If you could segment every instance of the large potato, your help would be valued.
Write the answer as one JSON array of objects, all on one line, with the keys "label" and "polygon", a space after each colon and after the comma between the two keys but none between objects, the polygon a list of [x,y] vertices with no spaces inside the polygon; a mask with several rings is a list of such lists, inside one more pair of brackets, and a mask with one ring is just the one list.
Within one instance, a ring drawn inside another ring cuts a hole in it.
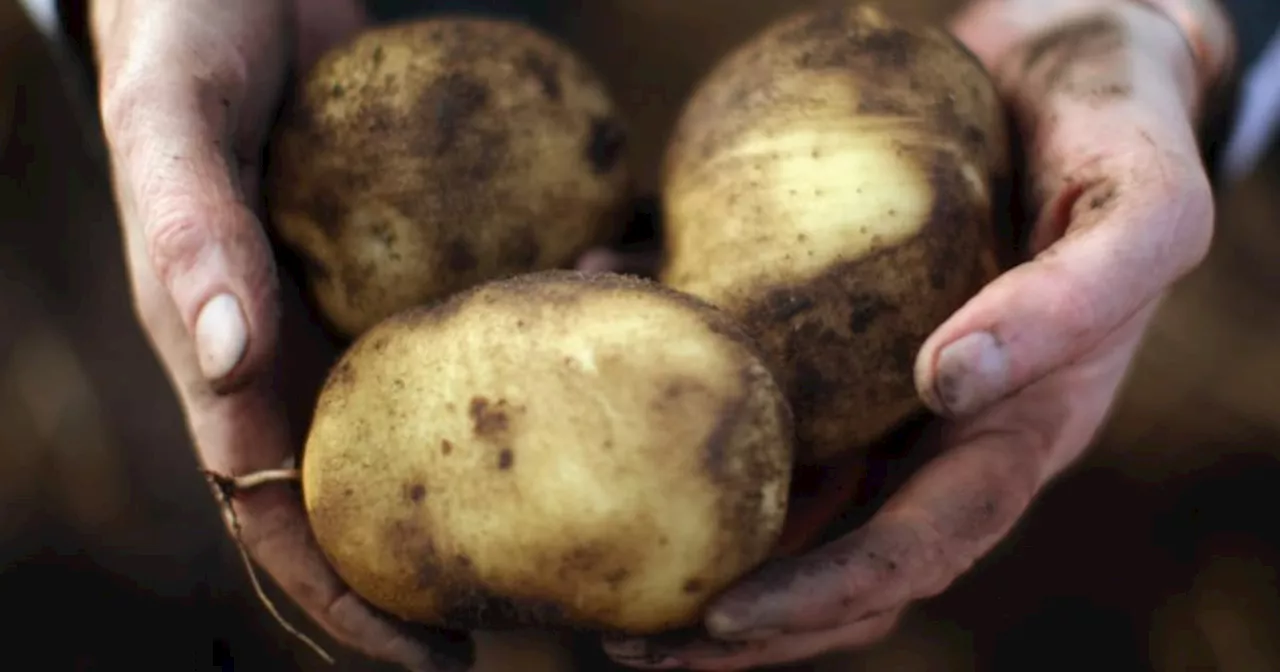
[{"label": "large potato", "polygon": [[961,45],[939,29],[896,22],[877,9],[843,1],[778,22],[724,60],[700,85],[683,113],[669,147],[663,177],[668,260],[662,278],[669,285],[711,301],[737,317],[760,342],[795,411],[800,460],[822,460],[877,439],[921,407],[913,383],[913,360],[926,337],[989,278],[994,264],[991,230],[993,176],[1007,170],[1003,119],[996,92],[981,65]]},{"label": "large potato", "polygon": [[302,478],[305,502],[317,540],[348,585],[372,603],[406,619],[458,628],[496,628],[513,625],[559,626],[646,634],[696,623],[705,601],[770,555],[784,525],[792,455],[790,415],[781,392],[743,333],[712,307],[651,282],[610,275],[590,276],[555,271],[482,285],[435,309],[404,312],[366,332],[336,366],[322,392],[305,450]]},{"label": "large potato", "polygon": [[269,201],[271,218],[281,238],[309,262],[309,280],[321,310],[337,330],[351,337],[394,313],[490,279],[569,264],[583,250],[610,237],[630,189],[622,122],[602,83],[571,51],[528,27],[494,20],[458,18],[426,20],[370,29],[324,56],[307,76],[292,111],[280,124],[271,155]]}]

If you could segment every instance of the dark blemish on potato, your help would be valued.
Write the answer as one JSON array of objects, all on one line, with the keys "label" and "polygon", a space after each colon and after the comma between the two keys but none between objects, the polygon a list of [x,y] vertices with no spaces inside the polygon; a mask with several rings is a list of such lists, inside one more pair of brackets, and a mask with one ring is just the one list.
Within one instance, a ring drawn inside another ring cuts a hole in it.
[{"label": "dark blemish on potato", "polygon": [[908,116],[911,112],[910,107],[903,101],[893,96],[881,96],[865,90],[859,98],[856,110],[858,115],[879,116]]},{"label": "dark blemish on potato", "polygon": [[407,488],[407,496],[410,501],[414,503],[418,503],[422,501],[425,496],[426,492],[425,486],[421,484],[414,484]]},{"label": "dark blemish on potato", "polygon": [[514,461],[514,452],[509,448],[502,448],[499,454],[498,463],[498,469],[504,471],[511,469]]},{"label": "dark blemish on potato", "polygon": [[528,270],[533,268],[541,255],[541,246],[534,225],[528,223],[513,229],[500,243],[499,255],[504,266],[511,269]]},{"label": "dark blemish on potato", "polygon": [[557,573],[563,578],[570,580],[578,580],[583,576],[595,572],[606,559],[606,551],[599,544],[583,543],[572,548],[563,554],[557,564]]},{"label": "dark blemish on potato", "polygon": [[945,289],[948,277],[948,271],[940,264],[935,264],[928,270],[928,280],[931,289],[935,291],[941,291]]},{"label": "dark blemish on potato", "polygon": [[542,94],[549,100],[555,102],[562,100],[563,93],[558,67],[533,50],[525,52],[519,62],[521,66],[538,81]]},{"label": "dark blemish on potato", "polygon": [[382,46],[376,46],[372,53],[372,62],[375,68],[380,66],[385,61],[385,54]]},{"label": "dark blemish on potato", "polygon": [[332,97],[336,99],[341,99],[345,93],[345,89],[341,83],[334,83],[332,87],[330,92]]},{"label": "dark blemish on potato", "polygon": [[895,307],[885,301],[882,296],[870,294],[851,296],[849,302],[849,315],[848,324],[851,334],[856,336],[864,333],[879,319],[884,315],[896,311]]},{"label": "dark blemish on potato", "polygon": [[305,198],[305,211],[320,231],[330,238],[335,240],[339,238],[347,224],[348,208],[338,193],[322,189],[313,192]]},{"label": "dark blemish on potato", "polygon": [[596,175],[607,175],[618,165],[626,147],[626,133],[624,127],[615,119],[598,117],[592,119],[589,134],[589,139],[586,149],[586,157]]},{"label": "dark blemish on potato", "polygon": [[472,566],[472,561],[470,557],[464,554],[460,554],[456,556],[456,561],[459,566],[464,568],[468,568]]},{"label": "dark blemish on potato", "polygon": [[483,437],[492,436],[508,429],[509,419],[505,409],[505,401],[500,401],[496,404],[491,404],[487,398],[477,396],[472,399],[469,406],[469,415],[473,422],[473,430],[476,436]]},{"label": "dark blemish on potato", "polygon": [[696,594],[702,591],[704,587],[703,583],[700,579],[692,578],[685,582],[682,589],[685,594]]},{"label": "dark blemish on potato", "polygon": [[292,250],[296,253],[295,257],[301,264],[306,276],[316,283],[323,282],[330,279],[332,274],[327,265],[325,264],[310,250],[297,247]]},{"label": "dark blemish on potato", "polygon": [[576,629],[565,607],[552,601],[525,597],[500,596],[480,587],[479,583],[472,581],[467,589],[458,589],[447,601],[442,616],[442,622],[453,628],[461,630],[506,630],[525,627],[542,627]]},{"label": "dark blemish on potato", "polygon": [[729,466],[726,461],[731,458],[727,453],[728,445],[732,438],[733,433],[745,405],[745,399],[739,399],[736,403],[730,404],[720,410],[720,415],[702,450],[703,458],[703,467],[714,482],[721,482],[729,475]]},{"label": "dark blemish on potato", "polygon": [[615,590],[619,588],[621,584],[625,582],[630,577],[630,572],[626,569],[617,569],[605,575],[604,580],[610,587],[610,588]]},{"label": "dark blemish on potato", "polygon": [[485,84],[467,75],[456,72],[442,78],[429,87],[425,95],[435,108],[434,120],[436,133],[436,153],[441,154],[451,151],[457,146],[464,131],[471,122],[472,117],[486,108],[490,97],[490,91]]},{"label": "dark blemish on potato", "polygon": [[450,455],[453,451],[454,447],[450,441],[446,439],[442,439],[441,444],[441,453],[446,456]]},{"label": "dark blemish on potato", "polygon": [[[1097,14],[1076,20],[1044,33],[1031,41],[1025,49],[1022,64],[1026,72],[1039,71],[1038,79],[1048,92],[1063,91],[1077,94],[1083,91],[1102,92],[1110,89],[1112,97],[1125,95],[1129,93],[1127,63],[1122,54],[1128,39],[1125,28],[1119,19],[1108,14]],[[1084,72],[1091,73],[1082,81],[1073,81]]]},{"label": "dark blemish on potato", "polygon": [[809,361],[797,361],[794,368],[794,381],[793,402],[800,408],[811,409],[819,404],[822,399],[833,391],[837,387],[836,383],[828,378],[818,366]]},{"label": "dark blemish on potato", "polygon": [[814,308],[816,304],[811,297],[798,295],[788,290],[775,290],[765,297],[765,301],[771,314],[772,319],[779,322],[788,321]]},{"label": "dark blemish on potato", "polygon": [[459,238],[454,238],[445,245],[445,255],[446,265],[449,270],[456,273],[465,273],[475,270],[478,265],[478,259],[466,240]]},{"label": "dark blemish on potato", "polygon": [[356,374],[354,368],[349,360],[344,358],[335,366],[330,374],[327,384],[328,388],[349,388],[355,385],[356,381]]},{"label": "dark blemish on potato", "polygon": [[371,225],[370,230],[371,235],[375,238],[382,247],[390,249],[395,247],[397,239],[394,229],[391,225],[384,221],[377,221]]}]

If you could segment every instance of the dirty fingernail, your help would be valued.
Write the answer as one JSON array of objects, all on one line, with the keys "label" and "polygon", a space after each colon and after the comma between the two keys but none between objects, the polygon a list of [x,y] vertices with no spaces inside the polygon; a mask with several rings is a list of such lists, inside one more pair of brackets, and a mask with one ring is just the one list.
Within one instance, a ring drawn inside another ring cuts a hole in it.
[{"label": "dirty fingernail", "polygon": [[942,407],[933,409],[947,415],[966,415],[979,411],[1008,392],[1009,361],[1002,343],[990,332],[977,332],[956,340],[941,351],[936,364],[934,390],[935,402]]},{"label": "dirty fingernail", "polygon": [[247,325],[238,300],[232,294],[224,293],[216,296],[208,301],[199,313],[195,327],[195,341],[199,365],[204,376],[211,380],[221,379],[231,372],[244,356],[248,343]]}]

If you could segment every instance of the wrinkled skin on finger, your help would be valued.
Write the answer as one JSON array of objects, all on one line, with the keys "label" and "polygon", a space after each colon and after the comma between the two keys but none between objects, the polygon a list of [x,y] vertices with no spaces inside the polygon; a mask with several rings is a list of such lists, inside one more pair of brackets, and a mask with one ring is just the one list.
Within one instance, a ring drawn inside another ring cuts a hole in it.
[{"label": "wrinkled skin on finger", "polygon": [[916,377],[921,396],[940,419],[907,450],[932,457],[890,493],[864,525],[805,554],[777,558],[716,599],[707,610],[702,635],[606,642],[606,650],[621,664],[650,669],[744,670],[872,645],[888,634],[911,603],[940,594],[1007,536],[1047,484],[1081,457],[1104,419],[1143,334],[1167,288],[1204,258],[1212,234],[1213,202],[1191,127],[1199,93],[1189,50],[1172,23],[1135,3],[1074,3],[1076,9],[1002,49],[984,48],[984,42],[1000,39],[987,21],[1001,3],[991,3],[954,26],[996,76],[1026,151],[1022,179],[1026,202],[1024,256],[937,329],[918,354]]},{"label": "wrinkled skin on finger", "polygon": [[[285,96],[288,70],[305,68],[324,48],[360,27],[364,12],[353,0],[194,0],[166,3],[99,0],[91,5],[91,26],[100,73],[101,108],[137,314],[180,399],[201,465],[215,473],[233,477],[294,464],[316,391],[340,344],[330,340],[304,305],[286,256],[279,265],[260,220],[260,169],[269,126]],[[365,654],[415,670],[467,669],[474,657],[469,637],[411,626],[374,611],[341,582],[315,544],[298,493],[286,486],[268,486],[235,494],[232,505],[244,545],[256,563],[306,614],[339,642]],[[196,347],[213,334],[213,355]],[[219,306],[211,323],[208,307]]]}]

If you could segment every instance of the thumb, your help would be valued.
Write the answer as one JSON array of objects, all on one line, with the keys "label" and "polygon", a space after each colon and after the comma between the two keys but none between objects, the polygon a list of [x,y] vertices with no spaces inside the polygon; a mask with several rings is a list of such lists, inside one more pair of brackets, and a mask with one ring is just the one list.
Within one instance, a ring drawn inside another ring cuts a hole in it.
[{"label": "thumb", "polygon": [[1156,13],[1126,10],[1089,15],[1049,30],[1010,55],[1001,81],[1026,134],[1030,188],[1039,216],[1033,228],[1031,245],[1038,255],[990,284],[935,332],[924,344],[916,364],[917,389],[935,411],[954,416],[970,415],[1083,356],[1203,259],[1212,234],[1213,202],[1188,115],[1190,58],[1182,36]]},{"label": "thumb", "polygon": [[139,295],[137,310],[150,335],[164,350],[173,347],[164,331],[177,314],[185,328],[201,379],[178,381],[184,384],[208,383],[225,390],[266,371],[275,346],[278,311],[274,263],[266,236],[245,198],[236,169],[230,134],[234,98],[225,87],[220,91],[217,79],[176,78],[172,81],[122,81],[112,90],[104,92],[104,127],[112,156],[127,236],[141,245],[153,276],[166,291],[157,298]]}]

